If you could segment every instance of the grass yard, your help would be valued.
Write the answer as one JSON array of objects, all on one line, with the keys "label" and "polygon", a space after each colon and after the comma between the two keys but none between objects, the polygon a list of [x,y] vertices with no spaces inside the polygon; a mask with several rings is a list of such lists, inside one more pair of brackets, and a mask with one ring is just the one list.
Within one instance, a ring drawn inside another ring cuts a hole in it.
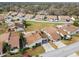
[{"label": "grass yard", "polygon": [[79,57],[79,51],[78,51],[76,53]]},{"label": "grass yard", "polygon": [[61,40],[64,44],[68,45],[76,42],[79,41],[79,34],[77,34],[71,37],[73,38],[70,40]]},{"label": "grass yard", "polygon": [[7,31],[7,26],[4,22],[1,26],[0,24],[0,34],[1,34]]},{"label": "grass yard", "polygon": [[12,54],[7,53],[4,57],[22,57],[22,54],[19,52],[20,53]]},{"label": "grass yard", "polygon": [[51,23],[39,22],[30,21],[26,21],[28,25],[29,23],[29,25],[26,29],[26,31],[32,31],[41,29],[46,27],[59,25],[64,23]]},{"label": "grass yard", "polygon": [[26,51],[27,53],[33,56],[36,56],[40,54],[45,52],[44,48],[41,46],[38,47],[34,49],[30,49]]}]

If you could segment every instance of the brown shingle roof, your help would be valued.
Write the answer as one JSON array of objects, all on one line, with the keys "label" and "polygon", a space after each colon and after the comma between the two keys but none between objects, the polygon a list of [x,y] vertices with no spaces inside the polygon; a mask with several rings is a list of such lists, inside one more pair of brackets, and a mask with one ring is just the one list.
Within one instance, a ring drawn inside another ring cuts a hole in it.
[{"label": "brown shingle roof", "polygon": [[0,35],[0,41],[4,41],[4,42],[8,41],[9,36],[9,32],[5,33],[4,33]]},{"label": "brown shingle roof", "polygon": [[67,35],[68,33],[62,29],[61,28],[57,28],[58,32],[64,34],[62,35]]},{"label": "brown shingle roof", "polygon": [[79,28],[71,24],[65,24],[67,25],[63,25],[62,28],[70,32],[73,32],[77,30]]},{"label": "brown shingle roof", "polygon": [[15,32],[11,32],[11,34],[10,38],[9,43],[11,45],[11,49],[12,48],[16,47],[19,48],[19,37],[20,39],[19,33]]},{"label": "brown shingle roof", "polygon": [[57,29],[54,27],[47,27],[49,28],[45,28],[44,31],[45,31],[51,35],[53,39],[53,40],[57,40],[60,39],[60,35],[57,33]]},{"label": "brown shingle roof", "polygon": [[25,35],[26,41],[29,43],[27,44],[31,44],[42,37],[40,35],[39,33],[35,31],[34,33],[29,33]]}]

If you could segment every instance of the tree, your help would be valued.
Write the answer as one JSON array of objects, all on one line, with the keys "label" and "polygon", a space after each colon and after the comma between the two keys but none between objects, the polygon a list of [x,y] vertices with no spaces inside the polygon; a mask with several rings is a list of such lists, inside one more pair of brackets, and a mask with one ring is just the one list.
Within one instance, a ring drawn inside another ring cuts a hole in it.
[{"label": "tree", "polygon": [[21,50],[25,47],[26,43],[26,39],[24,37],[22,33],[21,32],[19,42],[20,46],[20,50]]},{"label": "tree", "polygon": [[28,25],[25,20],[23,20],[23,24],[25,27],[26,29]]},{"label": "tree", "polygon": [[8,43],[4,42],[3,43],[3,53],[9,52],[10,50],[10,45]]},{"label": "tree", "polygon": [[74,21],[73,25],[78,26],[79,28],[79,20],[78,19]]}]

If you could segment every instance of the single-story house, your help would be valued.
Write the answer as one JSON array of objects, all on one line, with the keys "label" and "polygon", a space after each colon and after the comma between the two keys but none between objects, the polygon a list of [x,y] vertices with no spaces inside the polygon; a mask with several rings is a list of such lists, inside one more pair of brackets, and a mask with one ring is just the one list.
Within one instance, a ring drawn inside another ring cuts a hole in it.
[{"label": "single-story house", "polygon": [[12,51],[18,49],[19,49],[20,45],[19,47],[20,43],[19,45],[19,40],[20,38],[19,33],[15,32],[12,32],[8,35],[10,36],[8,40],[8,44],[9,44]]},{"label": "single-story house", "polygon": [[58,21],[57,18],[57,16],[52,15],[48,15],[46,16],[48,21]]},{"label": "single-story house", "polygon": [[25,45],[31,47],[37,43],[41,43],[42,44],[46,42],[44,41],[48,40],[46,38],[42,38],[42,37],[39,32],[40,31],[32,31],[34,32],[27,33],[26,32],[24,36],[26,39],[27,44]]},{"label": "single-story house", "polygon": [[35,20],[43,20],[45,17],[45,15],[36,15],[35,18]]},{"label": "single-story house", "polygon": [[4,33],[0,35],[0,55],[2,56],[4,54],[3,51],[3,42],[9,43],[8,42],[9,34],[11,33],[8,32],[6,33]]},{"label": "single-story house", "polygon": [[67,39],[71,38],[71,36],[67,33],[69,32],[64,31],[61,27],[61,25],[57,25],[59,26],[56,26],[58,32],[61,36],[66,38]]},{"label": "single-story house", "polygon": [[46,34],[50,40],[55,41],[59,40],[60,38],[61,40],[61,37],[58,32],[56,28],[54,27],[48,27],[41,30],[45,33],[46,33]]},{"label": "single-story house", "polygon": [[[0,42],[3,42],[1,43],[5,42],[9,44],[11,49],[12,49],[12,52],[15,48],[15,50],[19,48],[19,37],[20,39],[19,33],[13,32],[9,33],[11,32],[6,32],[8,33],[1,34],[0,37]],[[1,48],[1,47],[0,46],[0,48]],[[2,50],[2,52],[3,52],[3,51]]]},{"label": "single-story house", "polygon": [[1,24],[4,20],[4,15],[2,14],[0,14],[0,22]]},{"label": "single-story house", "polygon": [[79,32],[79,27],[77,27],[71,24],[64,24],[66,25],[62,25],[61,27],[64,31],[68,32],[68,34],[72,35],[78,32]]},{"label": "single-story house", "polygon": [[26,14],[25,18],[28,19],[32,19],[34,15],[32,14]]},{"label": "single-story house", "polygon": [[69,16],[58,16],[60,21],[64,21],[68,22],[72,21],[71,17]]},{"label": "single-story house", "polygon": [[9,34],[11,33],[7,32],[0,35],[0,41],[7,42],[8,42]]}]

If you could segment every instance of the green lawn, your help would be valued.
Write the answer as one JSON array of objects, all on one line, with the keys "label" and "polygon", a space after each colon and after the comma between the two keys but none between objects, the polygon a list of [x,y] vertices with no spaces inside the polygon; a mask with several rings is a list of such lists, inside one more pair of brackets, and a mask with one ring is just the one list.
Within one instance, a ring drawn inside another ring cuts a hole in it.
[{"label": "green lawn", "polygon": [[26,31],[32,31],[40,29],[51,26],[54,26],[62,24],[63,23],[48,23],[38,22],[30,21],[26,21],[28,25],[29,23],[29,25],[26,29]]},{"label": "green lawn", "polygon": [[26,50],[27,53],[33,56],[36,56],[45,52],[44,48],[41,46],[38,47],[34,49],[30,49]]},{"label": "green lawn", "polygon": [[0,34],[1,34],[7,31],[8,27],[7,24],[3,23],[4,24],[0,25]]},{"label": "green lawn", "polygon": [[18,54],[12,54],[14,55],[8,54],[3,57],[22,57],[22,54],[20,53],[16,53]]}]

